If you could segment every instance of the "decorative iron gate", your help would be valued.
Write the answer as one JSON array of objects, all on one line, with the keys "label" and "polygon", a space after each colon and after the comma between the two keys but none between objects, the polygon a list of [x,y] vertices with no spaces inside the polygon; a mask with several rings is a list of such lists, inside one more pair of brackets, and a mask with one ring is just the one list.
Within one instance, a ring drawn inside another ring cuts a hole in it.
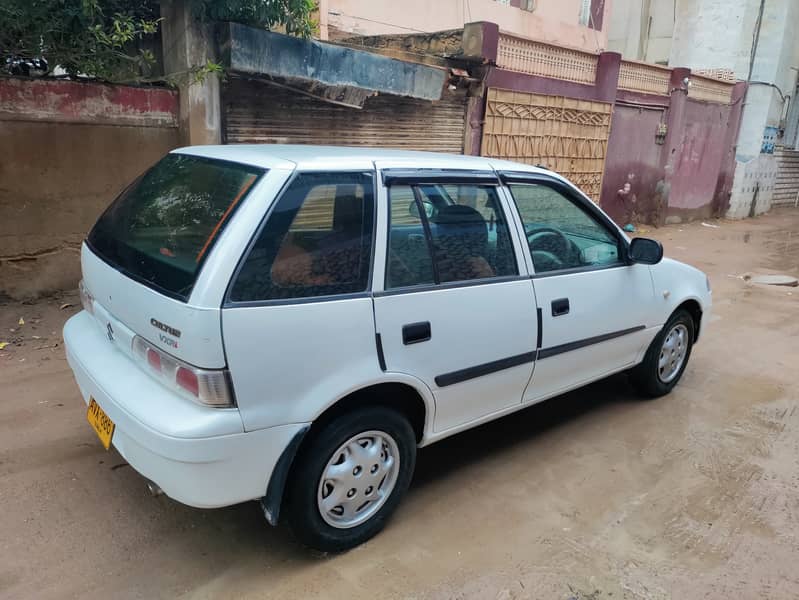
[{"label": "decorative iron gate", "polygon": [[539,164],[568,177],[598,204],[600,197],[611,119],[612,105],[607,103],[491,88],[488,92],[487,103],[481,150],[483,156],[506,159],[529,164]]}]

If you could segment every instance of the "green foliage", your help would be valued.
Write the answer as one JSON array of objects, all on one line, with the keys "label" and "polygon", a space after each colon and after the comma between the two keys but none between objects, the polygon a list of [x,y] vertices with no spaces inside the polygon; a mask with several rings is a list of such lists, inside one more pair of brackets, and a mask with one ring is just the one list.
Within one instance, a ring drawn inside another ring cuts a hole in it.
[{"label": "green foliage", "polygon": [[193,66],[187,73],[169,74],[165,79],[173,85],[178,85],[182,77],[188,77],[189,83],[201,83],[207,77],[212,74],[220,75],[224,75],[224,68],[218,63],[208,60],[205,64]]},{"label": "green foliage", "polygon": [[[73,77],[81,74],[109,81],[148,80],[156,58],[146,41],[159,32],[159,0],[0,0],[0,68],[7,57],[18,57],[23,59],[46,58],[51,69],[58,65]],[[229,20],[268,29],[284,26],[287,33],[304,37],[310,36],[316,30],[311,15],[316,6],[315,0],[189,0],[197,18],[209,21]],[[220,65],[210,61],[204,65],[197,65],[187,74],[195,81],[222,70]],[[172,74],[155,79],[173,80]]]},{"label": "green foliage", "polygon": [[59,64],[71,77],[81,73],[108,80],[127,79],[147,74],[155,58],[150,50],[137,48],[137,43],[158,30],[158,7],[154,0],[1,0],[0,5],[0,52],[3,58],[10,56],[27,59],[45,57],[51,68]]},{"label": "green foliage", "polygon": [[311,16],[317,5],[316,0],[191,0],[198,13],[207,19],[215,21],[232,21],[255,27],[270,29],[281,26],[285,26],[286,33],[303,37],[310,37],[316,31],[316,24],[312,21]]}]

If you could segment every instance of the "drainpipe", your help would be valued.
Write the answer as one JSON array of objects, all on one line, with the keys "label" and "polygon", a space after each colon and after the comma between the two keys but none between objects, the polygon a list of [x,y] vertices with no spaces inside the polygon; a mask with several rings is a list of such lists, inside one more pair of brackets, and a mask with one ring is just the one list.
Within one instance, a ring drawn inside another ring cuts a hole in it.
[{"label": "drainpipe", "polygon": [[759,40],[765,4],[765,0],[761,0],[758,15],[756,22],[756,27],[753,38],[753,42],[750,54],[750,58],[747,82],[751,81],[752,77],[754,61],[755,61]]},{"label": "drainpipe", "polygon": [[638,60],[645,61],[647,60],[646,56],[648,51],[652,22],[651,11],[651,0],[641,0],[640,32],[638,54]]}]

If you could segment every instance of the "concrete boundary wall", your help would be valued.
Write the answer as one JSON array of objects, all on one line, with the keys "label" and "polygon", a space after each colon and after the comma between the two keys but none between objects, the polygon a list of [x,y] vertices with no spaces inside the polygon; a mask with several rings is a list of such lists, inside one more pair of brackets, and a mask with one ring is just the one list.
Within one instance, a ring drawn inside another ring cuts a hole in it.
[{"label": "concrete boundary wall", "polygon": [[58,80],[11,78],[1,78],[0,83],[0,120],[11,120],[62,123],[81,123],[170,128],[178,127],[178,95],[170,90]]},{"label": "concrete boundary wall", "polygon": [[169,150],[179,145],[178,94],[172,90],[45,79],[0,78],[0,241],[0,299],[24,299],[75,287],[79,278],[79,247],[89,229],[99,215],[124,187]]}]

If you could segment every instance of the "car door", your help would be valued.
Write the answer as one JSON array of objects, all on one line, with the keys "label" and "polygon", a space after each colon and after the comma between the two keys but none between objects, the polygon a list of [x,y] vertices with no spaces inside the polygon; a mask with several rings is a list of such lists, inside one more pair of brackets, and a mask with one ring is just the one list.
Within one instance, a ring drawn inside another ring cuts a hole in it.
[{"label": "car door", "polygon": [[574,188],[554,178],[542,177],[534,178],[520,176],[515,179],[506,177],[507,188],[517,208],[534,273],[533,283],[541,320],[541,346],[538,352],[535,373],[524,395],[524,401],[542,399],[633,365],[638,359],[657,328],[653,318],[654,290],[648,266],[627,262],[627,242],[602,212]]},{"label": "car door", "polygon": [[[449,173],[434,175],[412,172],[394,176],[386,170],[379,206],[389,208],[379,217],[384,243],[376,258],[384,268],[384,277],[374,292],[376,330],[386,370],[416,375],[432,390],[435,400],[434,431],[440,432],[468,424],[493,413],[519,405],[532,370],[537,330],[532,287],[520,256],[522,248],[517,236],[512,237],[493,171],[479,178]],[[445,190],[439,187],[443,180],[449,187]]]},{"label": "car door", "polygon": [[307,421],[335,396],[370,378],[377,372],[372,301],[368,288],[374,233],[374,172],[366,171],[296,172],[272,207],[248,249],[232,280],[221,316],[226,355],[238,405],[246,429],[250,431],[281,424]]}]

